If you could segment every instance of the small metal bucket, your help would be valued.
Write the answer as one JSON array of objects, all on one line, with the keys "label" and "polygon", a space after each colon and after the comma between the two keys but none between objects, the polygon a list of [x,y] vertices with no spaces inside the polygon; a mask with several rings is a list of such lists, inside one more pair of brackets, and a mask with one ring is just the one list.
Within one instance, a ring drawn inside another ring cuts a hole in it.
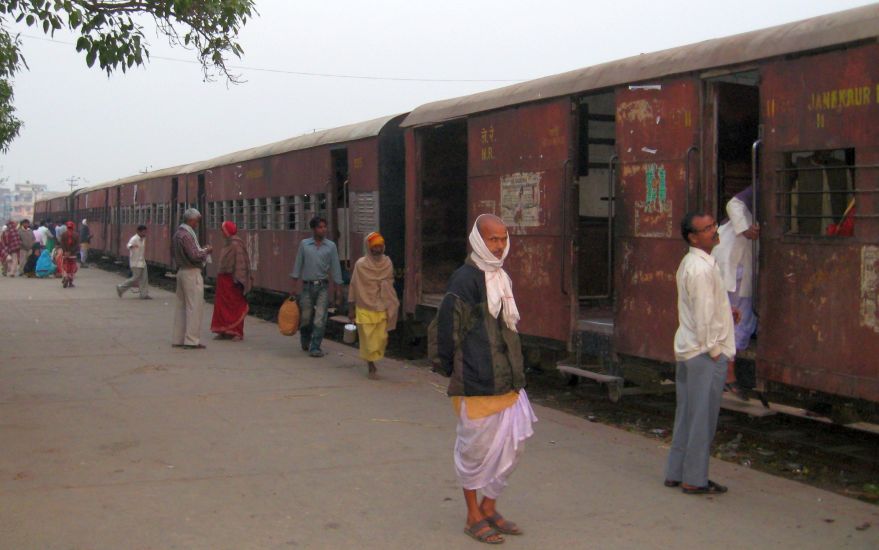
[{"label": "small metal bucket", "polygon": [[355,344],[357,337],[357,325],[348,323],[344,327],[343,342],[347,344]]}]

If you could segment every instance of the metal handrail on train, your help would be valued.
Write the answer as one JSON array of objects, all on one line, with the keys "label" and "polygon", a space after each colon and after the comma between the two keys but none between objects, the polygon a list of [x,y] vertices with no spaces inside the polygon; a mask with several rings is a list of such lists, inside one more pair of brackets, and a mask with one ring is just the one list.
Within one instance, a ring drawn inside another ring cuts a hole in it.
[{"label": "metal handrail on train", "polygon": [[685,190],[684,188],[685,196],[685,214],[690,212],[690,191],[691,187],[690,182],[690,159],[691,153],[698,152],[699,148],[695,146],[692,146],[687,149],[685,156]]},{"label": "metal handrail on train", "polygon": [[[752,221],[759,224],[757,208],[759,192],[759,172],[758,163],[760,146],[762,145],[762,139],[758,139],[752,143],[752,153],[751,157],[752,167],[752,202],[751,206],[752,212]],[[759,238],[752,241],[752,266],[753,288],[752,296],[755,315],[759,315],[758,303],[759,297],[758,289],[759,287]]]},{"label": "metal handrail on train", "polygon": [[566,279],[565,275],[566,269],[566,261],[569,255],[567,243],[568,243],[568,203],[570,199],[570,183],[568,179],[568,170],[572,160],[569,158],[563,162],[562,197],[562,219],[561,223],[562,237],[562,248],[560,256],[560,282],[562,294],[566,296],[569,294],[566,288]]},{"label": "metal handrail on train", "polygon": [[608,169],[609,173],[608,180],[608,193],[607,197],[608,205],[608,218],[607,222],[608,226],[607,230],[608,234],[608,247],[607,256],[608,260],[607,271],[607,297],[612,299],[613,293],[613,261],[614,229],[613,222],[615,206],[615,190],[616,164],[619,159],[618,155],[614,154],[610,158],[608,162]]}]

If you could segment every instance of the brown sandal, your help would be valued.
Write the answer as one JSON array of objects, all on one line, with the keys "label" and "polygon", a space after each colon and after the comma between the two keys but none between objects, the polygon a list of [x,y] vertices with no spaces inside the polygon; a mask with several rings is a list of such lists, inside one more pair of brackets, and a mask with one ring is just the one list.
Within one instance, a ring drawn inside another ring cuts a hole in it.
[{"label": "brown sandal", "polygon": [[500,514],[496,513],[486,517],[486,521],[497,531],[502,534],[518,536],[523,534],[523,531],[514,523],[505,519]]},{"label": "brown sandal", "polygon": [[465,533],[472,538],[480,542],[488,544],[502,544],[505,540],[495,529],[490,526],[488,519],[484,519],[464,528]]}]

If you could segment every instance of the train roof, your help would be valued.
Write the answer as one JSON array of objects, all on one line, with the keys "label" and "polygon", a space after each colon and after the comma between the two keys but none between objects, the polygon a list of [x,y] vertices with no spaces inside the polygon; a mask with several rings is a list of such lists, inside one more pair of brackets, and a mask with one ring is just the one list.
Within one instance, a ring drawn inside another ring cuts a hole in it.
[{"label": "train roof", "polygon": [[400,113],[370,120],[311,133],[223,155],[206,160],[143,173],[114,180],[79,190],[80,193],[87,192],[164,177],[195,173],[213,168],[324,145],[358,140],[377,136],[391,120],[406,114]]},{"label": "train roof", "polygon": [[70,195],[70,191],[59,191],[61,192],[55,191],[57,192],[49,192],[41,193],[38,199],[35,200],[35,202],[47,201],[51,200]]},{"label": "train roof", "polygon": [[504,107],[547,99],[694,71],[730,66],[794,53],[821,49],[859,41],[874,39],[879,35],[879,3],[781,25],[632,57],[545,77],[492,90],[426,104],[413,110],[400,126],[408,127],[438,123]]},{"label": "train roof", "polygon": [[202,171],[208,169],[281,154],[298,150],[302,150],[324,145],[354,141],[377,136],[388,123],[405,113],[399,113],[362,122],[315,132],[244,150],[227,154],[191,165],[187,171]]}]

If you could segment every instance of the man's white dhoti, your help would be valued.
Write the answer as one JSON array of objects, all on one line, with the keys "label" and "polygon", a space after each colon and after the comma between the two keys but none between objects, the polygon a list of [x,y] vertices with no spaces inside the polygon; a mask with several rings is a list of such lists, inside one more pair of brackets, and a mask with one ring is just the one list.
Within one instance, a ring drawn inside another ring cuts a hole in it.
[{"label": "man's white dhoti", "polygon": [[466,410],[466,402],[462,402],[458,420],[454,459],[458,481],[465,490],[482,490],[485,497],[497,499],[507,484],[507,480],[515,468],[524,449],[524,441],[533,435],[532,423],[537,421],[524,389],[519,391],[516,403],[500,412],[484,418],[469,419]]}]

